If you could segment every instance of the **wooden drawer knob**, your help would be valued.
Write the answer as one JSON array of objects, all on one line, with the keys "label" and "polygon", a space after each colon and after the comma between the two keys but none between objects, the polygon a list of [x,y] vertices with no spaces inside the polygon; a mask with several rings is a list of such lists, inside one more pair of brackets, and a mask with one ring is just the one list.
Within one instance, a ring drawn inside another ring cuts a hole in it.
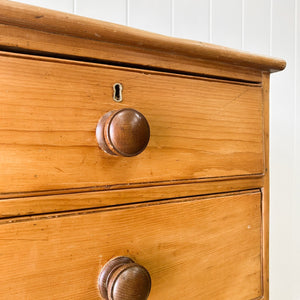
[{"label": "wooden drawer knob", "polygon": [[145,117],[139,112],[130,108],[126,108],[118,110],[107,112],[99,121],[96,130],[96,135],[99,146],[102,150],[109,154],[128,157],[137,155],[145,149],[149,141],[150,135],[150,127]]},{"label": "wooden drawer knob", "polygon": [[151,278],[147,270],[142,266],[136,263],[128,257],[118,257],[111,260],[107,263],[105,265],[101,271],[98,281],[98,287],[100,291],[101,297],[106,300],[146,300],[149,295],[151,287]]}]

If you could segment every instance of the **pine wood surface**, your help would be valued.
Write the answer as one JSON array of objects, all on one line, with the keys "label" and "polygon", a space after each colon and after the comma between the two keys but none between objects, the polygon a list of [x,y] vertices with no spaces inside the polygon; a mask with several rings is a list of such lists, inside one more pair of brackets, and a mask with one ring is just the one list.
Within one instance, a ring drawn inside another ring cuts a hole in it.
[{"label": "pine wood surface", "polygon": [[264,115],[264,141],[265,153],[265,171],[264,182],[262,192],[262,198],[263,230],[263,279],[264,299],[269,299],[269,222],[270,206],[269,175],[269,87],[270,73],[263,73],[263,93]]},{"label": "pine wood surface", "polygon": [[165,36],[102,21],[89,19],[84,17],[54,11],[43,8],[39,8],[24,4],[3,0],[0,2],[0,23],[20,27],[56,34],[64,35],[81,38],[87,40],[98,41],[125,46],[132,48],[147,49],[151,51],[176,54],[196,58],[200,58],[207,61],[216,61],[216,57],[219,62],[267,71],[274,71],[283,69],[286,65],[284,60],[267,57],[248,53],[206,43],[175,38]]},{"label": "pine wood surface", "polygon": [[1,40],[0,49],[8,50],[14,52],[37,54],[42,54],[48,56],[60,56],[79,60],[88,60],[118,64],[123,64],[142,68],[157,69],[162,69],[166,72],[173,72],[197,74],[204,74],[209,76],[229,78],[254,82],[262,82],[260,70],[244,67],[237,65],[229,65],[215,60],[209,61],[199,58],[194,58],[186,56],[181,56],[170,51],[164,52],[157,52],[143,48],[134,47],[98,41],[88,40],[82,38],[45,32],[11,25],[0,24],[0,36]]},{"label": "pine wood surface", "polygon": [[165,199],[180,198],[190,196],[213,194],[243,190],[248,190],[256,188],[262,188],[264,185],[264,177],[258,177],[256,178],[218,178],[213,181],[207,180],[202,180],[201,182],[150,186],[143,188],[124,187],[113,190],[108,190],[88,192],[84,191],[72,193],[68,190],[59,195],[53,194],[52,196],[50,191],[44,192],[51,195],[42,195],[31,193],[31,196],[23,197],[19,195],[6,195],[10,198],[0,200],[0,218],[5,218],[29,215],[43,214],[45,213],[71,211],[88,208],[95,208],[133,203],[155,201]]},{"label": "pine wood surface", "polygon": [[[235,83],[203,78],[105,66],[94,64],[78,63],[56,59],[33,59],[25,55],[16,56],[4,54],[0,57],[1,86],[0,91],[1,114],[0,123],[0,156],[2,168],[0,175],[0,193],[24,192],[65,189],[135,183],[143,183],[242,175],[255,175],[264,173],[262,103],[262,89],[260,85],[245,83]],[[98,147],[95,135],[95,129],[99,119],[109,110],[130,107],[138,110],[146,117],[150,125],[151,136],[149,144],[143,153],[133,158],[113,157],[106,154]],[[124,99],[123,103],[115,103],[112,99],[112,85],[117,82],[122,82]]]},{"label": "pine wood surface", "polygon": [[142,204],[91,211],[85,211],[62,215],[47,215],[22,219],[2,220],[0,226],[1,243],[0,248],[0,299],[81,299],[99,299],[97,288],[97,277],[102,266],[113,257],[121,255],[128,256],[148,270],[152,279],[152,289],[149,300],[204,299],[213,300],[240,299],[254,299],[262,295],[261,276],[261,193],[256,190],[249,192],[181,200],[177,202],[160,202],[153,204]]},{"label": "pine wood surface", "polygon": [[[0,185],[0,299],[99,299],[97,288],[97,277],[102,266],[114,256],[125,255],[147,268],[154,283],[149,300],[206,299],[222,300],[231,299],[269,299],[269,73],[284,69],[285,61],[204,43],[168,37],[122,26],[9,1],[1,0],[0,5]],[[138,109],[150,123],[151,135],[149,144],[143,153],[133,158],[111,157],[98,148],[95,133],[97,122],[106,112],[123,108]],[[123,83],[124,102],[118,104],[112,101],[112,85],[117,82]]]}]

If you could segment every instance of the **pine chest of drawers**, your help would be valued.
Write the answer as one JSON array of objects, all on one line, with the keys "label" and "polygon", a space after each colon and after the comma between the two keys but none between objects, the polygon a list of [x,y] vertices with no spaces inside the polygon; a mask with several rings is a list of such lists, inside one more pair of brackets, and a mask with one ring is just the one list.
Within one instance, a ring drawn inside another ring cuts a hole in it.
[{"label": "pine chest of drawers", "polygon": [[101,299],[120,300],[231,299],[268,299],[268,217],[269,205],[268,182],[268,111],[269,73],[285,68],[285,61],[245,53],[213,45],[161,36],[125,27],[2,0],[0,4],[0,235],[0,299]]}]

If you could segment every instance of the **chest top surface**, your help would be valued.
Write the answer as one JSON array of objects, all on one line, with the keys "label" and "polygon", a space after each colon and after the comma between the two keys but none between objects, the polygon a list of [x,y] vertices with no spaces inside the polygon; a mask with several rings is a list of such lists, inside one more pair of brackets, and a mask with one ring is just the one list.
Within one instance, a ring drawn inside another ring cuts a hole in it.
[{"label": "chest top surface", "polygon": [[0,23],[1,29],[0,34],[1,38],[0,45],[1,49],[11,49],[22,52],[45,54],[60,57],[73,57],[89,60],[99,60],[105,62],[138,66],[145,68],[168,70],[210,75],[256,81],[259,80],[258,73],[262,71],[273,72],[285,68],[285,60],[278,59],[252,54],[206,43],[169,37],[102,21],[95,20],[83,17],[31,6],[4,0],[0,4]]}]

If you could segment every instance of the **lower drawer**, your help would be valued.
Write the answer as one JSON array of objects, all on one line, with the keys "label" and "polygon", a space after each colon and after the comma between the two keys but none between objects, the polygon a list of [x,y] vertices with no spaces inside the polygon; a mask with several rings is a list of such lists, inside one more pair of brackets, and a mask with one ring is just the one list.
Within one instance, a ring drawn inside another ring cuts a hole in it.
[{"label": "lower drawer", "polygon": [[213,197],[201,197],[119,207],[61,215],[52,215],[2,222],[0,226],[1,243],[0,248],[0,299],[100,299],[97,284],[98,275],[105,262],[116,256],[128,256],[147,269],[152,277],[152,288],[149,300],[204,299],[215,300],[236,299],[254,299],[262,295],[261,234],[261,195],[259,191],[253,191]]}]

